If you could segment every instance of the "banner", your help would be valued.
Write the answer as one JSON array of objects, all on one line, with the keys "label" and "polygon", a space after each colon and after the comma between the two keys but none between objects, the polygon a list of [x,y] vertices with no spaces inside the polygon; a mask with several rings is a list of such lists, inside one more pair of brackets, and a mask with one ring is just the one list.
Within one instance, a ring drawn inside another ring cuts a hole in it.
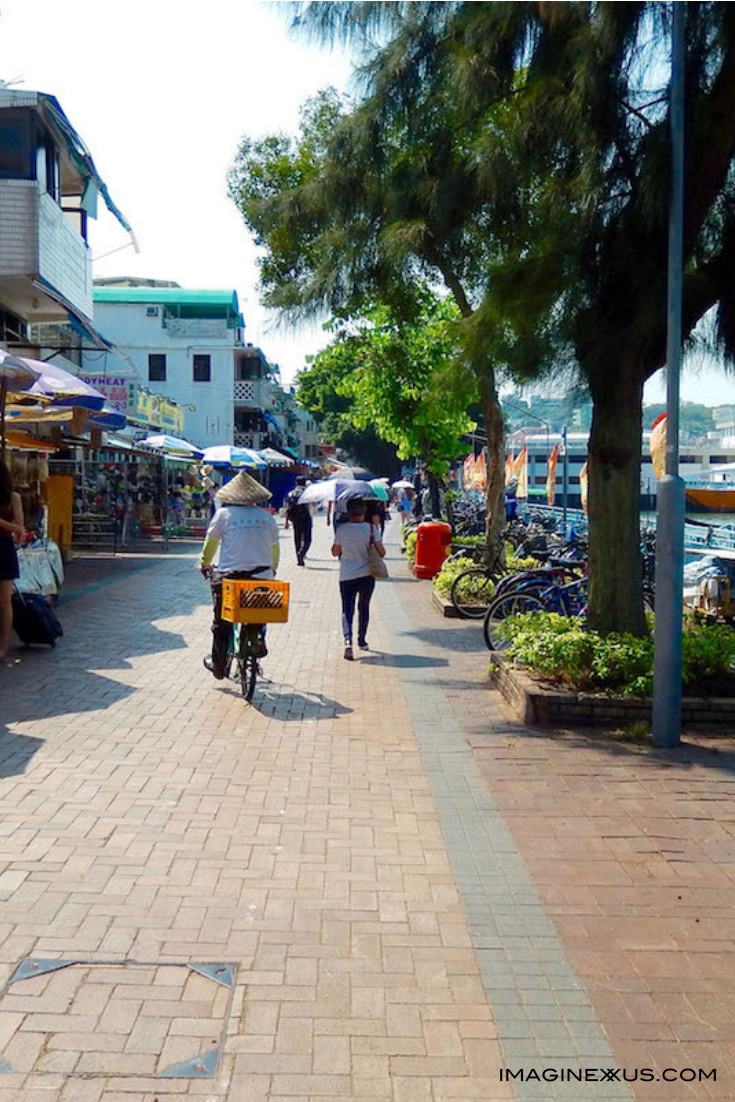
[{"label": "banner", "polygon": [[528,492],[527,446],[524,446],[514,464],[517,481],[516,498],[528,498]]},{"label": "banner", "polygon": [[558,445],[555,444],[548,458],[548,471],[546,485],[546,496],[548,505],[553,506],[555,502],[556,492],[556,476],[558,460]]},{"label": "banner", "polygon": [[514,450],[512,446],[511,449],[507,457],[505,467],[505,486],[507,487],[514,478],[514,466],[515,462],[514,455]]},{"label": "banner", "polygon": [[667,417],[666,413],[662,413],[652,424],[649,448],[655,477],[658,481],[665,473],[665,462]]},{"label": "banner", "polygon": [[588,462],[585,463],[580,472],[579,478],[580,482],[580,487],[581,503],[583,511],[588,515]]}]

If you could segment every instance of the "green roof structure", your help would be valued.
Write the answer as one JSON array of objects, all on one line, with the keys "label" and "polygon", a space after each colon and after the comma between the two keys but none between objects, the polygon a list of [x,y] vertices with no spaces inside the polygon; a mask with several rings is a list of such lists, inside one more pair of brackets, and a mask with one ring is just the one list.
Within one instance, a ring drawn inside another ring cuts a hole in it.
[{"label": "green roof structure", "polygon": [[166,308],[172,315],[182,317],[223,318],[236,322],[240,315],[239,303],[236,291],[230,290],[192,289],[160,287],[95,286],[93,292],[94,302],[99,304],[158,305]]}]

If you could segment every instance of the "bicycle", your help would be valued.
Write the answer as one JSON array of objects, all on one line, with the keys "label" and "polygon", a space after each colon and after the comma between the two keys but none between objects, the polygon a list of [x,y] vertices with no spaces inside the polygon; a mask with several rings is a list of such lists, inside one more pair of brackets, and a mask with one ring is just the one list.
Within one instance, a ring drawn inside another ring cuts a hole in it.
[{"label": "bicycle", "polygon": [[[222,583],[221,620],[231,624],[224,676],[239,683],[243,697],[248,702],[252,701],[258,677],[263,673],[260,661],[267,652],[265,644],[265,627],[267,623],[286,622],[288,618],[289,596],[289,584],[252,576],[263,572],[265,567],[248,572],[240,572],[235,576],[211,572],[213,576]],[[234,662],[235,674],[231,676]]]},{"label": "bicycle", "polygon": [[544,588],[527,584],[527,588],[517,588],[501,594],[488,606],[483,626],[483,633],[487,648],[492,651],[504,649],[505,641],[497,632],[498,624],[509,616],[537,612],[549,612],[564,616],[583,619],[587,612],[587,577],[583,576],[565,584],[560,584],[556,581]]},{"label": "bicycle", "polygon": [[[253,624],[232,624],[225,674],[228,679],[239,682],[242,695],[246,701],[251,702],[254,693],[258,676],[262,676],[262,668],[259,661],[264,652],[263,627]],[[232,662],[236,664],[235,676],[231,677]]]}]

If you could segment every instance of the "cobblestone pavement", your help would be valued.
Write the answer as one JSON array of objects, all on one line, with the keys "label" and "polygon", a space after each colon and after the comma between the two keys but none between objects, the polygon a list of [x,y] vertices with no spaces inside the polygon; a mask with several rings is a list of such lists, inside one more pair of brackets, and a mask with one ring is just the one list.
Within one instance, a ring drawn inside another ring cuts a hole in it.
[{"label": "cobblestone pavement", "polygon": [[[377,590],[368,654],[351,664],[342,659],[336,577],[320,519],[308,569],[297,570],[287,536],[283,576],[293,581],[291,622],[270,629],[265,682],[249,708],[232,685],[213,682],[200,665],[209,634],[208,594],[189,551],[79,587],[59,609],[67,633],[55,651],[21,652],[0,674],[0,980],[17,979],[0,994],[0,1102],[169,1102],[189,1095],[213,1102],[528,1100],[733,1097],[733,883],[731,756],[718,746],[690,750],[679,760],[600,739],[532,734],[507,721],[481,682],[477,626],[442,624],[429,604],[426,584],[412,582],[400,561]],[[503,1060],[512,1068],[718,1067],[717,1083],[501,1083]],[[75,961],[62,969],[38,962]]]}]

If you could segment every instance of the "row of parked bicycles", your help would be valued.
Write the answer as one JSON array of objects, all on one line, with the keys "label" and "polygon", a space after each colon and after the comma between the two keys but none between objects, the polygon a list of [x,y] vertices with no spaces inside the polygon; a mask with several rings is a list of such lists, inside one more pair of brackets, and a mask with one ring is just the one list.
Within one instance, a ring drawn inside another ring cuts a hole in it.
[{"label": "row of parked bicycles", "polygon": [[[453,540],[450,559],[467,558],[473,563],[454,577],[450,593],[452,603],[459,617],[482,620],[485,643],[490,650],[502,649],[505,644],[499,625],[507,616],[538,611],[585,619],[587,611],[588,585],[588,546],[586,528],[570,525],[565,532],[556,517],[536,514],[531,510],[525,517],[515,519],[508,524],[504,536],[508,557],[489,561],[489,547],[476,541],[469,543],[458,533]],[[654,610],[655,532],[646,530],[642,538],[642,556],[644,568],[644,598],[650,611]],[[523,569],[511,569],[517,560],[523,560]]]}]

